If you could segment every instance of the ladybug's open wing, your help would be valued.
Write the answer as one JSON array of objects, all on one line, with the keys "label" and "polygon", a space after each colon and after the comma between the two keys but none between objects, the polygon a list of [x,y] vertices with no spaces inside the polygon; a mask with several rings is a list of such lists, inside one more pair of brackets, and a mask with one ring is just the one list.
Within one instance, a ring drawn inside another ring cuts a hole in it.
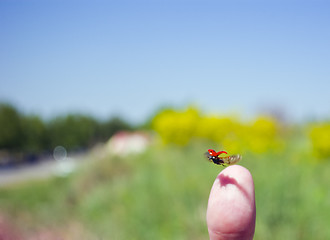
[{"label": "ladybug's open wing", "polygon": [[234,155],[232,155],[224,157],[219,157],[224,163],[224,164],[228,165],[232,165],[238,163],[242,158],[242,156],[238,154]]}]

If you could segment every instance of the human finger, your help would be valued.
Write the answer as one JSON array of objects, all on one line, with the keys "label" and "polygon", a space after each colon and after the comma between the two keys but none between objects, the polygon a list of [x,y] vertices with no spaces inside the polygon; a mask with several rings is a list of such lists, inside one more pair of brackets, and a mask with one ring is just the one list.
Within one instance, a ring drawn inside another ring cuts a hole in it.
[{"label": "human finger", "polygon": [[211,240],[237,240],[235,239],[246,240],[253,239],[255,228],[255,223],[256,211],[255,202],[254,185],[251,173],[244,167],[238,165],[234,165],[226,168],[218,175],[212,187],[208,202],[207,215],[207,222],[209,234]]}]

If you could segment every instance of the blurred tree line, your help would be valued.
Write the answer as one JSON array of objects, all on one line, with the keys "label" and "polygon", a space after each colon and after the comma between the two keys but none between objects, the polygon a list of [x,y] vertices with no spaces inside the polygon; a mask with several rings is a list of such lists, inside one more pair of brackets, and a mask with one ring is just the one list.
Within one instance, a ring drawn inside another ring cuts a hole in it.
[{"label": "blurred tree line", "polygon": [[44,121],[38,115],[25,115],[20,112],[12,105],[4,103],[0,103],[0,151],[12,154],[39,154],[52,151],[58,145],[64,146],[68,151],[84,149],[89,147],[98,142],[102,142],[106,141],[115,133],[122,130],[132,130],[133,127],[128,123],[119,117],[114,117],[104,121],[100,121],[88,115],[76,114],[70,114],[63,116],[59,116],[48,121]]}]

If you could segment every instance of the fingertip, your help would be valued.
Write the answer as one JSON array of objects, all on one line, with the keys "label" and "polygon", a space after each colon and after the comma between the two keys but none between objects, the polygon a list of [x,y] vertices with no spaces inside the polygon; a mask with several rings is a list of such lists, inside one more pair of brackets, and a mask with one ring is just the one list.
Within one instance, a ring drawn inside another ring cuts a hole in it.
[{"label": "fingertip", "polygon": [[235,185],[238,186],[243,187],[248,191],[252,191],[252,189],[254,194],[254,186],[253,179],[252,175],[249,170],[242,166],[238,165],[233,165],[228,167],[221,171],[217,177],[220,181],[221,186],[225,186],[230,183]]},{"label": "fingertip", "polygon": [[210,239],[251,239],[253,238],[255,223],[255,203],[253,179],[251,173],[244,167],[238,165],[234,165],[226,168],[218,175],[212,187],[209,199],[207,213],[207,221],[210,237]]}]

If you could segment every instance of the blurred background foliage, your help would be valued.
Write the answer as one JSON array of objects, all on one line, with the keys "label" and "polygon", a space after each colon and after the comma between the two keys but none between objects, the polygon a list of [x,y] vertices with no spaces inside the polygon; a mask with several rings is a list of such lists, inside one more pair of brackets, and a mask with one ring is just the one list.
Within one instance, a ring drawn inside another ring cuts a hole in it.
[{"label": "blurred background foliage", "polygon": [[309,129],[309,137],[311,141],[313,149],[313,153],[319,158],[325,158],[330,156],[330,122],[322,122],[324,123],[320,123],[312,124],[310,128]]},{"label": "blurred background foliage", "polygon": [[[173,143],[183,146],[195,139],[205,139],[213,142],[218,143],[217,148],[222,148],[232,153],[249,152],[256,154],[261,154],[269,152],[277,153],[285,151],[288,147],[292,147],[292,144],[296,144],[304,142],[305,152],[310,144],[313,146],[308,150],[314,152],[315,156],[321,159],[330,157],[330,142],[329,138],[330,134],[330,125],[328,122],[316,123],[309,123],[298,125],[289,124],[281,121],[269,115],[261,115],[252,120],[242,121],[238,116],[226,116],[207,114],[202,114],[197,108],[191,107],[184,109],[164,109],[156,114],[153,119],[151,125],[153,130],[157,132],[164,144]],[[297,142],[293,140],[297,135],[301,140]]]},{"label": "blurred background foliage", "polygon": [[44,120],[36,115],[27,115],[20,112],[17,108],[10,104],[4,103],[0,103],[0,126],[4,126],[0,128],[0,150],[5,151],[10,154],[15,154],[13,161],[17,160],[19,156],[32,155],[40,155],[46,153],[51,153],[56,146],[61,145],[65,147],[69,151],[76,151],[85,150],[99,142],[107,141],[114,133],[123,130],[133,130],[132,126],[120,117],[114,117],[101,121],[91,116],[80,114],[75,114],[71,113],[63,116],[58,116],[48,120]]},{"label": "blurred background foliage", "polygon": [[284,151],[288,146],[288,141],[298,135],[301,136],[300,143],[304,141],[306,149],[318,159],[325,159],[330,157],[330,121],[316,122],[311,122],[303,124],[289,124],[279,120],[275,117],[270,115],[261,115],[251,120],[242,120],[236,115],[229,116],[212,114],[204,114],[197,108],[191,106],[183,109],[163,108],[157,111],[150,120],[140,126],[135,126],[118,117],[114,117],[101,121],[91,116],[82,114],[69,114],[55,117],[46,121],[35,115],[27,115],[20,112],[12,105],[0,102],[0,125],[5,127],[0,128],[0,150],[11,153],[30,154],[40,154],[52,151],[57,145],[62,145],[69,151],[77,151],[89,148],[100,142],[105,142],[118,131],[128,131],[141,129],[155,131],[164,144],[175,144],[183,146],[196,139],[202,139],[218,143],[216,147],[223,148],[232,153],[245,152],[260,153]]},{"label": "blurred background foliage", "polygon": [[[76,171],[65,177],[54,177],[41,181],[28,182],[0,188],[0,216],[15,227],[24,236],[32,236],[31,238],[19,237],[15,239],[35,239],[46,231],[49,240],[52,235],[64,239],[208,239],[205,217],[208,195],[215,177],[222,168],[203,160],[203,154],[208,148],[223,149],[231,154],[240,153],[244,156],[240,164],[249,169],[253,175],[256,191],[257,218],[255,239],[329,239],[330,205],[329,185],[330,177],[330,126],[328,122],[297,124],[290,124],[282,122],[271,116],[258,116],[254,119],[244,121],[237,116],[227,116],[203,113],[196,107],[188,107],[183,109],[163,108],[155,113],[147,123],[142,126],[133,126],[119,118],[114,118],[104,121],[99,121],[89,115],[71,114],[45,121],[36,116],[24,115],[10,105],[2,104],[0,110],[0,118],[1,130],[0,135],[1,151],[30,153],[29,152],[41,153],[50,150],[57,145],[65,146],[69,152],[83,148],[90,149],[83,156],[84,162]],[[149,147],[141,154],[111,154],[103,149],[92,147],[99,142],[105,142],[117,132],[123,130],[142,131],[153,137]]]}]

